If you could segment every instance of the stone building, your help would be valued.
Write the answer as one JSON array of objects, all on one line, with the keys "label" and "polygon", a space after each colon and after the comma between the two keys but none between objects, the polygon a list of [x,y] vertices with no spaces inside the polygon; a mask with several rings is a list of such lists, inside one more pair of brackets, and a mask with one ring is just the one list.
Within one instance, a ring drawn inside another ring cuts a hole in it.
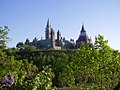
[{"label": "stone building", "polygon": [[89,42],[90,43],[91,43],[91,39],[89,38],[88,37],[84,28],[84,25],[82,25],[82,27],[78,40],[76,40],[76,44],[72,38],[70,41],[69,41],[62,37],[60,30],[57,31],[57,37],[55,40],[55,32],[51,26],[49,19],[48,18],[47,24],[45,30],[45,39],[37,40],[37,38],[34,38],[32,42],[31,42],[27,39],[26,38],[25,45],[34,46],[35,46],[39,49],[48,49],[52,48],[57,50],[64,49],[79,49],[82,42],[87,46]]},{"label": "stone building", "polygon": [[81,31],[79,37],[76,41],[76,49],[80,48],[81,44],[84,43],[86,47],[87,47],[89,43],[92,43],[91,37],[90,39],[87,34],[85,28],[84,30],[84,25],[82,25]]}]

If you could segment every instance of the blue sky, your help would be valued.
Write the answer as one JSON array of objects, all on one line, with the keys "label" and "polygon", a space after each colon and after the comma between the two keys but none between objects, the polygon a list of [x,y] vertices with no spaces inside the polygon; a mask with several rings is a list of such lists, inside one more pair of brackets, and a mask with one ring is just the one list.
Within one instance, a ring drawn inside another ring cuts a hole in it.
[{"label": "blue sky", "polygon": [[62,37],[64,37],[68,40],[72,38],[76,41],[76,40],[79,36],[82,23],[84,23],[88,36],[92,38],[92,39],[94,43],[94,38],[99,34],[104,35],[105,39],[109,40],[109,44],[112,48],[120,50],[120,39],[119,41],[120,35],[120,0],[0,0],[0,26],[4,26],[5,25],[9,26],[10,30],[9,35],[12,39],[12,41],[8,43],[8,47],[15,47],[18,42],[24,42],[26,38],[30,38],[29,39],[31,42],[35,36],[36,37],[41,40],[41,37],[45,38],[45,29],[48,17],[49,19],[53,29],[54,29],[56,33],[58,29],[62,32]]}]

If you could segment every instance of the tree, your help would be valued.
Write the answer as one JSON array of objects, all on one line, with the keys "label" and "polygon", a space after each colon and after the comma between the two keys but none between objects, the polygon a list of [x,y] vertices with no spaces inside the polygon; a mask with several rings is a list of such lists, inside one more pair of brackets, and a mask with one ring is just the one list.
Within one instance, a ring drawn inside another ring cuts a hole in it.
[{"label": "tree", "polygon": [[24,47],[24,46],[23,42],[20,42],[15,46],[19,49],[23,49]]},{"label": "tree", "polygon": [[65,67],[64,70],[60,73],[59,78],[58,78],[60,83],[62,87],[67,86],[72,86],[76,83],[75,82],[74,72],[72,68],[71,69],[69,65],[66,65],[66,69]]},{"label": "tree", "polygon": [[4,26],[4,28],[0,27],[0,48],[5,48],[6,46],[7,41],[11,39],[7,36],[9,31],[9,30],[8,26]]},{"label": "tree", "polygon": [[37,48],[35,46],[31,46],[25,45],[25,46],[24,50],[29,52],[36,51],[37,51]]}]

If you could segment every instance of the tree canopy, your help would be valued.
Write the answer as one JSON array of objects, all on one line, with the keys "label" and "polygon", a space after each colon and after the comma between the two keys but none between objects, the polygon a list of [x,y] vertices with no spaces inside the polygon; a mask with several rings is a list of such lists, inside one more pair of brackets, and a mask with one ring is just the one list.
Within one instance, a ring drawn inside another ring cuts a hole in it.
[{"label": "tree canopy", "polygon": [[4,28],[0,27],[0,48],[5,48],[6,46],[7,41],[10,39],[8,36],[9,29],[8,26],[4,26]]},{"label": "tree canopy", "polygon": [[[80,50],[37,50],[35,47],[25,46],[21,43],[17,44],[18,48],[0,49],[0,88],[2,88],[6,90],[11,89],[11,90],[15,89],[20,90],[56,90],[56,89],[60,90],[64,88],[68,89],[77,90],[106,90],[111,90],[115,88],[115,86],[119,84],[120,72],[120,52],[117,50],[112,49],[108,44],[108,40],[104,40],[104,36],[99,35],[95,38],[95,42],[94,45],[90,45],[86,48],[84,44],[81,45]],[[9,75],[14,72],[14,80],[15,80],[13,85],[5,84],[1,83],[5,75],[8,74],[8,79],[10,78]],[[0,34],[4,35],[0,37],[0,42],[2,46],[6,46],[5,44],[7,40],[8,28],[3,28],[6,30],[0,29],[1,33]],[[4,39],[3,36],[5,37]]]}]

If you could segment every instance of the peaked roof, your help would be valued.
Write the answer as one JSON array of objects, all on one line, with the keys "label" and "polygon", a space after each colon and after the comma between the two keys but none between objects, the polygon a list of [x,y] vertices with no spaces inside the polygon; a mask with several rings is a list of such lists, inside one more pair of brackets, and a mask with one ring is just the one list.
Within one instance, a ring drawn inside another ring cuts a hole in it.
[{"label": "peaked roof", "polygon": [[61,33],[58,29],[57,33]]},{"label": "peaked roof", "polygon": [[47,23],[47,27],[50,27],[50,25],[51,27],[50,22],[48,17]]},{"label": "peaked roof", "polygon": [[84,28],[84,24],[82,24],[81,32],[86,32]]}]

